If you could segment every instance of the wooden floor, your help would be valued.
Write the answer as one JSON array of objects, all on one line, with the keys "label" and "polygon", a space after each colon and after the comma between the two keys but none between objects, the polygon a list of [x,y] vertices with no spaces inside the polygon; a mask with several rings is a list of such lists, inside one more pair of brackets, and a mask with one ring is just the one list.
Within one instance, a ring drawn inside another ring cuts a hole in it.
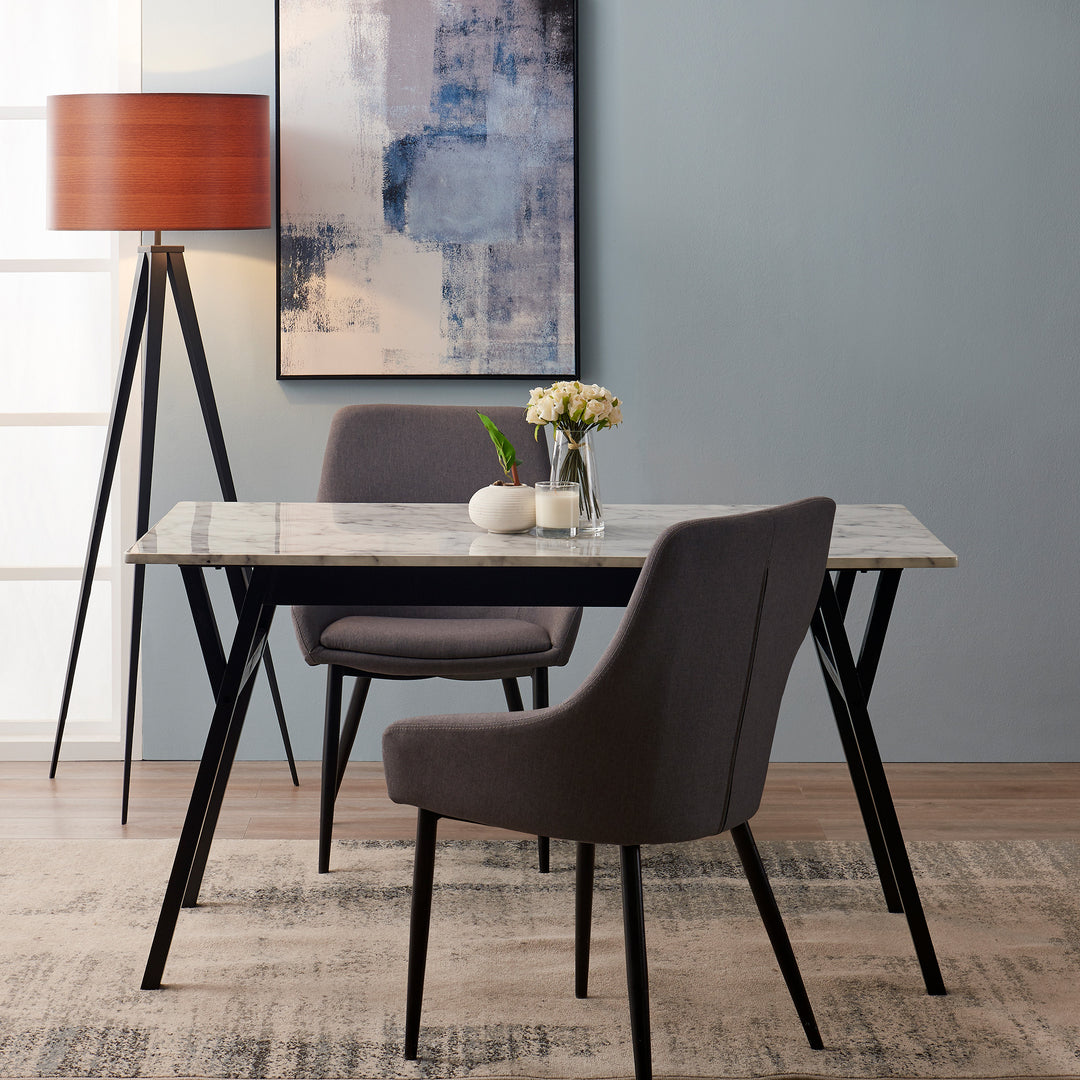
[{"label": "wooden floor", "polygon": [[[890,764],[887,770],[905,839],[1080,838],[1080,763],[1040,763],[1036,764]],[[128,825],[120,826],[121,763],[61,762],[56,779],[50,780],[45,762],[0,762],[0,838],[172,838],[178,836],[197,765],[191,762],[135,762],[130,809]],[[773,764],[762,805],[752,824],[757,839],[859,839],[865,837],[845,766],[832,764]],[[299,763],[301,787],[293,788],[284,762],[242,762],[235,767],[216,835],[223,838],[312,839],[317,836],[319,785],[317,763]],[[378,839],[412,837],[416,812],[388,801],[380,764],[354,762],[346,775],[337,805],[335,835],[340,838]],[[439,828],[441,838],[508,835],[466,824],[446,822]]]}]

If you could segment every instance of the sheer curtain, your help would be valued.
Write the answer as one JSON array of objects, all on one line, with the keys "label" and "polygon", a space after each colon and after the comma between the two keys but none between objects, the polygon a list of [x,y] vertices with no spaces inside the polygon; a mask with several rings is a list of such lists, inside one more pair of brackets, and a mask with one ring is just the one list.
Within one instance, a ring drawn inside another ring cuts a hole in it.
[{"label": "sheer curtain", "polygon": [[[0,41],[0,519],[0,758],[47,758],[54,733],[100,463],[129,285],[121,282],[121,244],[133,249],[139,238],[106,233],[50,232],[45,227],[45,101],[48,94],[138,90],[138,0],[50,0],[46,3],[6,5]],[[99,559],[65,740],[66,757],[121,756],[121,556],[114,504]],[[122,465],[117,496],[125,485]]]}]

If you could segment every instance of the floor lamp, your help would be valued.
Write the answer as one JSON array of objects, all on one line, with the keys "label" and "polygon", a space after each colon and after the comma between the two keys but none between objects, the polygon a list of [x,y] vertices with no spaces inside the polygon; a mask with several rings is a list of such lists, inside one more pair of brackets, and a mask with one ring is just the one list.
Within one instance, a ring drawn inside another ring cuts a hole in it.
[{"label": "floor lamp", "polygon": [[[172,292],[223,498],[237,500],[184,260],[184,247],[161,244],[161,231],[266,229],[271,226],[269,98],[258,95],[164,93],[160,94],[87,94],[52,96],[47,99],[48,225],[50,229],[155,232],[154,244],[140,247],[81,586],[49,776],[55,776],[125,417],[145,331],[145,354],[142,370],[142,417],[136,534],[148,530],[166,283]],[[125,737],[122,821],[127,823],[145,567],[135,566]],[[264,663],[294,785],[298,780],[271,656],[265,652]],[[244,570],[228,570],[232,597],[238,609],[245,587]]]}]

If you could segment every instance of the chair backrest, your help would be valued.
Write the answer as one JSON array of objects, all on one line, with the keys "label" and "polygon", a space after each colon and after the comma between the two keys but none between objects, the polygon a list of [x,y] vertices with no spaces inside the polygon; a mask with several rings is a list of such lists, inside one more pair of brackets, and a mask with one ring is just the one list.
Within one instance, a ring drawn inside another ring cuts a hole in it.
[{"label": "chair backrest", "polygon": [[476,412],[487,414],[511,441],[520,460],[519,474],[522,482],[530,485],[549,478],[549,454],[544,432],[534,440],[535,426],[524,421],[525,407],[388,404],[343,406],[333,417],[324,456],[317,501],[336,502],[467,502],[478,489],[503,477],[494,445]]},{"label": "chair backrest", "polygon": [[831,499],[813,498],[779,507],[680,523],[663,532],[649,555],[616,636],[590,678],[565,705],[580,725],[575,752],[603,773],[592,781],[597,794],[588,807],[587,830],[595,840],[627,844],[676,842],[714,834],[744,822],[758,809],[782,695],[794,658],[810,624],[825,572],[835,507]]}]

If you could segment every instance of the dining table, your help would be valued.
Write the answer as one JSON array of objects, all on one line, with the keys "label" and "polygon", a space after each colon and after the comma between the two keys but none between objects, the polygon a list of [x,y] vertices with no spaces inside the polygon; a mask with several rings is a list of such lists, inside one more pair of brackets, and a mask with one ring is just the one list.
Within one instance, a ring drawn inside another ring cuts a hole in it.
[{"label": "dining table", "polygon": [[[181,910],[196,903],[254,683],[276,608],[295,604],[424,606],[467,605],[625,607],[649,552],[665,527],[689,519],[724,516],[764,508],[756,505],[628,504],[605,506],[603,534],[560,539],[484,532],[472,523],[465,504],[187,501],[178,503],[126,552],[127,563],[178,565],[215,702],[143,976],[143,989],[159,988]],[[838,504],[829,554],[810,633],[888,910],[905,916],[927,993],[946,992],[869,713],[869,702],[903,570],[957,567],[957,556],[905,507],[897,504]],[[210,600],[207,571],[245,567],[246,587],[231,644],[225,649]],[[872,582],[864,620],[855,618],[852,597],[858,577]]]}]

